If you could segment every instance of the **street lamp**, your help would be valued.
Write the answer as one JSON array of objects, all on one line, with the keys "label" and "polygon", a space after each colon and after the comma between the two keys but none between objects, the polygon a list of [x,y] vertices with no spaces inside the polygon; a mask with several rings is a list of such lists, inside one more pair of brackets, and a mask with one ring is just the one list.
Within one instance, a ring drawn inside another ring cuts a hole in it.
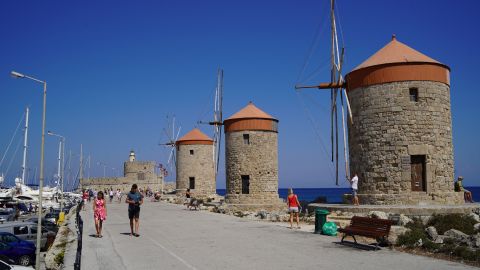
[{"label": "street lamp", "polygon": [[61,194],[60,201],[60,212],[63,212],[63,207],[62,200],[63,202],[64,182],[64,160],[65,154],[64,156],[65,150],[65,140],[66,140],[64,136],[48,131],[47,134],[51,136],[55,136],[60,138],[59,146],[58,159],[58,174],[59,180],[61,184],[61,189],[60,196]]},{"label": "street lamp", "polygon": [[46,101],[47,85],[46,81],[42,81],[32,77],[13,71],[12,70],[11,76],[15,78],[24,78],[32,80],[43,84],[43,102],[42,125],[41,153],[40,162],[40,168],[39,191],[39,204],[38,219],[37,228],[36,251],[36,264],[35,266],[37,270],[40,269],[40,252],[42,229],[42,197],[43,193],[44,173],[44,152],[45,136],[46,114]]}]

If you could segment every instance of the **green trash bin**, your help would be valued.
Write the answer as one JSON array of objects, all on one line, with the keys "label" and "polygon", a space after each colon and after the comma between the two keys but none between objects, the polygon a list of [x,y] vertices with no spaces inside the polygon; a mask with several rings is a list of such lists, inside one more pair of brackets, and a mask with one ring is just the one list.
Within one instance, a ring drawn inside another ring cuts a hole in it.
[{"label": "green trash bin", "polygon": [[317,234],[321,234],[323,225],[326,223],[327,216],[329,213],[330,212],[324,209],[316,209],[315,212],[315,233]]}]

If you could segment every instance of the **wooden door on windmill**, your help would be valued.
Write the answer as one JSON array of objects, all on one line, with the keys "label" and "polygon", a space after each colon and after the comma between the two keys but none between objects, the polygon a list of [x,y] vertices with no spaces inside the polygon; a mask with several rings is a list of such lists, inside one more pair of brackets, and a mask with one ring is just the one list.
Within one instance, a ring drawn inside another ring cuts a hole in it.
[{"label": "wooden door on windmill", "polygon": [[426,191],[425,170],[425,156],[423,155],[415,155],[411,156],[411,179],[412,191]]}]

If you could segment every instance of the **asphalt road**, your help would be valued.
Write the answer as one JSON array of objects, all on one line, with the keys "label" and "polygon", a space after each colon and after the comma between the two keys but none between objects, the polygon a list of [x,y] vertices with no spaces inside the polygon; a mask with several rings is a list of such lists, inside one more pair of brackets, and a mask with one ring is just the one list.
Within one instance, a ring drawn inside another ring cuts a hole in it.
[{"label": "asphalt road", "polygon": [[291,230],[283,226],[266,222],[254,221],[201,211],[189,211],[181,206],[164,203],[146,202],[142,207],[140,217],[140,238],[129,236],[129,223],[126,203],[116,203],[108,204],[108,216],[104,226],[103,239],[90,236],[95,234],[91,204],[83,214],[84,223],[82,262],[82,269],[88,270],[105,269],[178,269],[186,270],[229,269],[344,269],[348,270],[371,269],[430,269],[434,270],[449,269],[476,269],[476,268],[456,263],[383,249],[379,251],[365,251],[333,243],[339,239],[297,230]]}]

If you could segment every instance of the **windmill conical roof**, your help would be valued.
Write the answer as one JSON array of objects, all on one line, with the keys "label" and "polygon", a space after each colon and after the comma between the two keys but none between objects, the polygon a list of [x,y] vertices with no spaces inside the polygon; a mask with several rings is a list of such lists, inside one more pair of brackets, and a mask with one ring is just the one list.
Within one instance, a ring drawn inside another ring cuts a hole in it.
[{"label": "windmill conical roof", "polygon": [[213,141],[213,140],[197,128],[195,128],[177,140],[177,144],[178,142],[187,141]]},{"label": "windmill conical roof", "polygon": [[353,71],[368,67],[386,64],[401,63],[409,63],[414,62],[429,63],[445,65],[433,59],[398,41],[394,35],[391,41],[361,64],[351,71]]},{"label": "windmill conical roof", "polygon": [[249,102],[249,104],[245,107],[239,111],[228,118],[225,120],[244,119],[250,119],[254,118],[259,119],[269,119],[276,120],[275,118],[268,114],[263,111],[257,107],[251,102]]}]

